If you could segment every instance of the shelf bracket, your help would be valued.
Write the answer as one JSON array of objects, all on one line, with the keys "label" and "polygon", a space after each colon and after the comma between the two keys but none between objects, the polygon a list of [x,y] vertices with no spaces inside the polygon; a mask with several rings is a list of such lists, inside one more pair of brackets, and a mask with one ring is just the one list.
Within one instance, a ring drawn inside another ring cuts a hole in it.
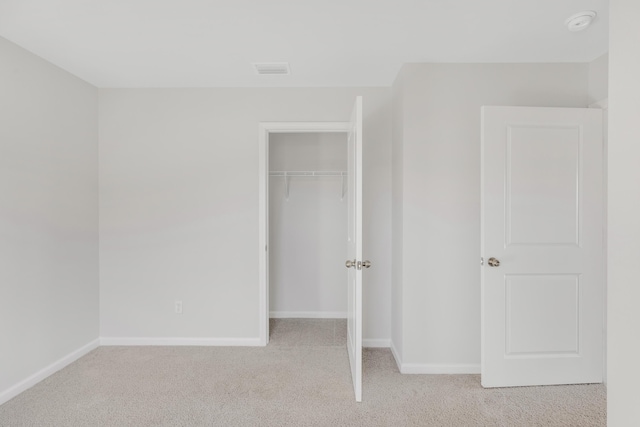
[{"label": "shelf bracket", "polygon": [[285,171],[285,198],[288,202],[289,198],[289,194],[290,180],[290,176]]}]

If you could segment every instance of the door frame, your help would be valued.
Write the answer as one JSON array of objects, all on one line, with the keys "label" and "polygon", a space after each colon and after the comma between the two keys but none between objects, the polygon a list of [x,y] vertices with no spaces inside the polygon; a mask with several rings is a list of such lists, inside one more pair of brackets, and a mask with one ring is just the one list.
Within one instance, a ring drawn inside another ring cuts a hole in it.
[{"label": "door frame", "polygon": [[603,299],[603,343],[603,383],[607,385],[607,348],[608,338],[607,334],[608,302],[608,113],[609,101],[607,97],[589,105],[589,108],[596,109],[601,109],[603,113],[603,151],[602,155],[603,169],[603,261],[604,280]]},{"label": "door frame", "polygon": [[266,346],[269,341],[269,293],[268,260],[269,230],[268,206],[269,188],[269,137],[271,133],[322,133],[349,132],[349,122],[259,122],[259,161],[258,170],[259,192],[259,216],[258,221],[259,237],[258,241],[259,263],[259,345]]}]

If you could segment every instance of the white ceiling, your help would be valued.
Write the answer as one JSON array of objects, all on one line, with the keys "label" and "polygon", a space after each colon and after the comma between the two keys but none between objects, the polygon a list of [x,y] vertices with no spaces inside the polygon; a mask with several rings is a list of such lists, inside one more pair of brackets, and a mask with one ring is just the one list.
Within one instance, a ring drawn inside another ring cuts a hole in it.
[{"label": "white ceiling", "polygon": [[[608,0],[0,0],[0,35],[99,87],[133,87],[390,86],[403,62],[589,62],[608,50]],[[598,16],[591,27],[582,32],[570,33],[564,25],[565,18],[581,10],[596,10]],[[291,76],[257,76],[250,63],[263,62],[290,62]]]}]

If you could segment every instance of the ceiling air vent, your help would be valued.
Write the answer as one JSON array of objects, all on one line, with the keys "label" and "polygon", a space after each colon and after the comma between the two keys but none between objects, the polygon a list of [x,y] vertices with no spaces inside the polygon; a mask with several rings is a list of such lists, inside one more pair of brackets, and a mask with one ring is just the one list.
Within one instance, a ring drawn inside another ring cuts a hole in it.
[{"label": "ceiling air vent", "polygon": [[290,71],[289,64],[285,62],[286,63],[255,63],[253,64],[258,75],[289,75]]}]

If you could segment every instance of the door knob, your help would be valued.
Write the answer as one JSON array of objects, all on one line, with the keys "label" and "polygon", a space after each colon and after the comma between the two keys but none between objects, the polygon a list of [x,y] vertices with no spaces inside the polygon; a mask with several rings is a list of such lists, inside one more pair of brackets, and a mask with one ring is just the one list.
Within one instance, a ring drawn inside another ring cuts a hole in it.
[{"label": "door knob", "polygon": [[492,257],[488,259],[488,265],[492,267],[496,267],[500,266],[500,261],[494,257]]},{"label": "door knob", "polygon": [[362,262],[362,266],[363,268],[367,268],[367,269],[371,267],[371,262],[368,260],[366,260]]},{"label": "door knob", "polygon": [[355,259],[353,260],[347,260],[345,263],[346,268],[356,268],[356,261]]}]

